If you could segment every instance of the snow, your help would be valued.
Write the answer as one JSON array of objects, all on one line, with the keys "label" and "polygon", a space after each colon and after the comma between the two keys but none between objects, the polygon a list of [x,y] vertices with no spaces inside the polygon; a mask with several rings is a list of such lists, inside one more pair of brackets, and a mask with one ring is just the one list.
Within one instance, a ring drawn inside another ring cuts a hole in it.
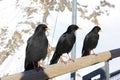
[{"label": "snow", "polygon": [[[20,22],[25,21],[30,21],[36,24],[36,23],[40,21],[38,20],[43,17],[43,13],[42,11],[39,13],[34,13],[34,14],[29,17],[31,17],[30,19],[26,18],[25,13],[23,10],[24,7],[28,7],[31,6],[36,7],[38,8],[42,6],[40,5],[33,4],[31,5],[31,0],[19,0],[19,2],[17,4],[19,4],[20,7],[16,7],[16,2],[18,1],[14,0],[4,0],[0,1],[0,24],[0,28],[6,28],[8,29],[7,36],[11,37],[15,30],[16,32],[16,30],[22,33],[22,37],[24,40],[24,44],[19,47],[15,52],[13,55],[9,55],[7,59],[0,65],[0,77],[17,73],[25,71],[24,70],[24,62],[25,54],[26,42],[29,36],[30,37],[32,34],[33,30],[30,25],[26,24],[19,24]],[[115,4],[115,8],[109,10],[110,14],[109,16],[103,15],[98,17],[99,22],[103,32],[100,33],[100,39],[97,47],[95,50],[96,54],[97,53],[114,49],[119,48],[120,40],[119,35],[120,37],[120,29],[119,25],[120,25],[119,21],[120,17],[119,15],[120,11],[119,2],[118,0],[108,0],[111,2],[114,4]],[[68,10],[67,9],[63,12],[60,12],[50,11],[50,14],[47,19],[48,26],[53,30],[49,31],[49,34],[48,38],[53,47],[54,46],[55,46],[61,34],[66,31],[67,27],[72,23],[72,13]],[[84,38],[87,33],[91,30],[93,26],[95,26],[91,21],[81,18],[80,17],[80,16],[78,11],[77,25],[78,25],[84,29],[81,31],[77,31],[77,38],[76,43],[77,49],[76,54],[77,58],[80,57],[81,57],[81,51],[83,43]],[[83,76],[88,73],[91,72],[104,65],[104,61],[103,63],[97,64],[93,66],[88,67],[77,71],[77,74],[79,74],[82,76]],[[110,61],[110,73],[120,69],[120,64],[119,62],[120,58],[117,58]],[[86,3],[89,7],[88,6],[89,11],[88,13],[89,15],[94,8],[94,7],[99,4],[99,0],[95,2],[97,4],[93,4],[94,2],[90,0],[80,0],[80,2],[82,5],[86,5]],[[70,80],[70,73],[63,75],[56,78],[58,80]],[[25,30],[31,29],[31,33],[27,34],[26,34],[22,32],[23,28]],[[78,77],[77,75],[77,80],[82,80],[82,77]],[[54,28],[55,28],[55,32],[54,33]],[[40,20],[41,22],[42,20],[42,19]],[[5,40],[6,42],[8,41],[6,40]]]}]

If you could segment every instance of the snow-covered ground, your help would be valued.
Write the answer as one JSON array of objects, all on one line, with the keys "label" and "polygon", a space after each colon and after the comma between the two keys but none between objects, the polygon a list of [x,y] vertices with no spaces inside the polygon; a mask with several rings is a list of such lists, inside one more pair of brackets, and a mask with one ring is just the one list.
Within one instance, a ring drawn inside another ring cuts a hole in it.
[{"label": "snow-covered ground", "polygon": [[[0,28],[7,28],[8,30],[6,38],[7,36],[7,38],[4,43],[7,43],[8,39],[10,39],[14,32],[16,31],[20,32],[24,41],[24,45],[23,43],[19,48],[16,49],[14,54],[13,55],[9,55],[7,59],[0,65],[0,77],[7,75],[18,73],[24,71],[24,60],[25,56],[26,40],[29,39],[27,38],[33,34],[31,33],[35,30],[28,24],[21,24],[19,23],[27,21],[31,22],[34,22],[36,25],[38,21],[39,23],[39,19],[42,18],[43,14],[42,10],[41,13],[36,13],[32,14],[28,19],[25,15],[27,14],[21,9],[27,6],[29,7],[30,5],[36,7],[38,8],[42,5],[37,5],[33,4],[31,5],[30,0],[19,0],[18,3],[17,2],[17,0],[1,0],[0,3]],[[107,16],[104,14],[98,17],[99,22],[103,32],[100,33],[100,37],[98,45],[95,51],[97,53],[110,50],[115,49],[120,47],[120,26],[119,28],[120,24],[119,19],[120,19],[119,12],[120,14],[119,0],[108,0],[113,4],[115,4],[115,8],[110,8],[112,9],[108,10],[110,14],[111,15]],[[48,37],[49,40],[53,47],[54,46],[55,46],[57,42],[58,39],[62,33],[66,31],[66,29],[72,22],[72,13],[68,10],[67,9],[63,12],[50,11],[50,15],[48,16],[47,21],[48,26],[52,29]],[[77,57],[81,57],[81,51],[83,43],[83,40],[85,36],[92,28],[92,27],[96,25],[94,24],[90,21],[86,19],[81,18],[78,11],[77,20],[77,25],[83,28],[83,30],[81,31],[77,31],[76,50],[76,55]],[[79,74],[82,76],[83,76],[89,72],[90,72],[104,65],[104,63],[99,63],[101,64],[96,64],[95,66],[91,66],[77,71],[77,74]],[[120,69],[120,58],[116,58],[116,59],[110,61],[110,73]],[[95,2],[90,0],[80,0],[80,2],[82,5],[86,5],[90,6],[88,10],[89,10],[90,13],[94,7],[99,4],[99,0]],[[70,73],[63,75],[56,78],[58,80],[70,80]],[[30,30],[29,34],[22,32],[24,30],[29,30],[30,28]],[[77,76],[77,80],[82,80],[82,77]],[[4,50],[4,49],[1,45],[0,47],[0,51]],[[16,8],[16,4],[19,4],[21,6],[17,7]],[[55,25],[56,26],[55,33],[54,31]],[[95,3],[97,4],[92,4]]]}]

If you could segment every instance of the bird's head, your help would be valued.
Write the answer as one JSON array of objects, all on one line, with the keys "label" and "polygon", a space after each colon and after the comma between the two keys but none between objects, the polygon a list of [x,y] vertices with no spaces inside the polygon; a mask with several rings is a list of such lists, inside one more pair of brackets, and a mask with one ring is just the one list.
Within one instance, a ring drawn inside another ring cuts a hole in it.
[{"label": "bird's head", "polygon": [[101,28],[99,26],[95,26],[92,30],[92,31],[101,32],[102,32]]},{"label": "bird's head", "polygon": [[48,25],[43,24],[39,24],[36,28],[35,32],[44,31],[50,30],[51,29],[46,26]]},{"label": "bird's head", "polygon": [[69,26],[67,30],[67,31],[71,31],[82,30],[82,28],[81,28],[76,25],[73,24]]}]

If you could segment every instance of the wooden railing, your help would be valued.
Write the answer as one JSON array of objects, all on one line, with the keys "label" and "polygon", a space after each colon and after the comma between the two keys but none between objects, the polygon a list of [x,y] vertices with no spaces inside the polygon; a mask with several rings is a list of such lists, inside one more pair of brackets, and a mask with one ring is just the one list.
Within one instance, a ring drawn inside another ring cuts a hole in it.
[{"label": "wooden railing", "polygon": [[[120,48],[116,49],[108,51],[107,51],[97,54],[97,57],[96,55],[92,55],[88,56],[75,59],[75,62],[67,62],[66,64],[62,63],[54,64],[47,67],[43,70],[36,72],[38,71],[32,70],[29,71],[16,74],[7,76],[1,78],[1,80],[44,80],[53,78],[67,73],[81,69],[89,66],[92,65],[96,64],[96,63],[109,61],[109,60],[120,56]],[[109,74],[107,69],[108,69],[110,68],[106,68],[106,75],[105,73],[106,77],[107,75],[106,80],[110,80],[107,78],[109,78],[108,74]],[[109,67],[108,65],[107,67]]]}]

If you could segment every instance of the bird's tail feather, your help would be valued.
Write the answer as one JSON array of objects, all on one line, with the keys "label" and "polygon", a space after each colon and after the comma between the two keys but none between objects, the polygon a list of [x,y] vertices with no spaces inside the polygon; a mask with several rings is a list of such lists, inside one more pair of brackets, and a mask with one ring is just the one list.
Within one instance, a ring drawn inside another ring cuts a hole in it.
[{"label": "bird's tail feather", "polygon": [[89,55],[89,50],[82,50],[82,57],[85,56]]},{"label": "bird's tail feather", "polygon": [[56,51],[53,55],[52,60],[51,58],[50,64],[54,64],[57,63],[61,55],[56,53]]}]

